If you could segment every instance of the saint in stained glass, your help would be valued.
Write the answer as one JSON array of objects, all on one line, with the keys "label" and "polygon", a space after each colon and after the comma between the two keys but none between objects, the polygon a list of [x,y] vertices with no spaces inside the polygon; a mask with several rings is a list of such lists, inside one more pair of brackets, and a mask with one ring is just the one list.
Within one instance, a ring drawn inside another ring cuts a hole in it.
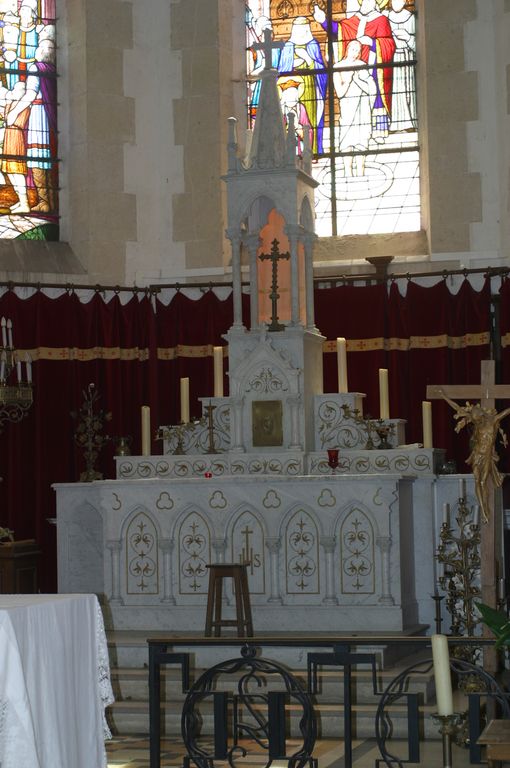
[{"label": "saint in stained glass", "polygon": [[57,105],[56,82],[56,15],[55,0],[0,0],[0,237],[7,239],[18,238],[48,240],[58,239],[58,201],[57,130],[56,113]]},{"label": "saint in stained glass", "polygon": [[271,64],[279,72],[278,85],[284,118],[293,111],[299,139],[308,132],[314,156],[313,175],[320,183],[316,196],[316,227],[319,235],[371,234],[413,231],[420,229],[419,166],[415,77],[416,57],[416,16],[414,0],[252,0],[248,0],[246,13],[248,122],[251,128],[256,117],[260,84],[257,78],[264,65],[264,52],[253,46],[262,40],[264,29],[271,28],[275,40],[282,42],[284,47],[273,51]]}]

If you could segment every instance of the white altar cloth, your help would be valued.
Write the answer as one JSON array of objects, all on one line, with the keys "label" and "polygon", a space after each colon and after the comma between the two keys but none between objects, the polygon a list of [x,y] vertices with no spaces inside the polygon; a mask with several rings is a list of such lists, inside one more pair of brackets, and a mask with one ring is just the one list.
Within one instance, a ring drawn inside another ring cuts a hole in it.
[{"label": "white altar cloth", "polygon": [[0,768],[106,768],[106,758],[104,746],[105,730],[104,709],[113,699],[110,682],[106,640],[101,612],[95,595],[0,595]]}]

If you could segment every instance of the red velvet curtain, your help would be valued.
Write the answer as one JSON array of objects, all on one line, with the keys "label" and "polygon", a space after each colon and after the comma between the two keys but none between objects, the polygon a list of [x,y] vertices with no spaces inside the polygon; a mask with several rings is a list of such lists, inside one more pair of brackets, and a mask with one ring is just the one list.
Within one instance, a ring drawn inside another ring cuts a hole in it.
[{"label": "red velvet curtain", "polygon": [[[409,443],[422,441],[421,402],[426,400],[426,384],[478,383],[480,379],[480,362],[490,356],[490,286],[488,280],[479,293],[465,279],[456,295],[449,292],[446,281],[442,281],[431,287],[424,287],[409,281],[405,296],[401,295],[396,283],[391,284],[389,292],[385,285],[366,287],[345,286],[315,291],[317,326],[329,341],[341,336],[346,337],[348,348],[347,358],[349,391],[365,392],[364,413],[379,416],[378,368],[389,369],[390,416],[407,420],[406,439]],[[446,449],[447,457],[457,461],[459,471],[467,471],[463,460],[468,456],[467,435],[455,435],[451,411],[444,402],[436,402],[433,406],[434,445]],[[325,392],[337,391],[336,353],[332,350],[324,355]]]},{"label": "red velvet curtain", "polygon": [[[83,401],[83,392],[92,381],[101,395],[100,407],[113,414],[104,431],[111,436],[132,434],[135,444],[139,444],[140,426],[140,406],[148,402],[154,409],[156,420],[158,399],[155,347],[155,319],[150,300],[133,298],[124,307],[116,296],[107,304],[98,293],[85,305],[75,294],[66,294],[52,300],[40,292],[23,301],[10,291],[0,299],[0,314],[13,320],[15,348],[33,351],[34,403],[26,418],[18,424],[5,424],[0,439],[0,472],[3,478],[0,488],[1,523],[13,529],[17,539],[36,538],[42,550],[39,584],[41,591],[51,591],[56,586],[56,530],[47,520],[55,515],[54,494],[51,483],[77,481],[84,465],[81,451],[75,446],[73,436],[76,426],[70,414],[79,409]],[[98,468],[107,477],[114,477],[113,440],[100,453]]]},{"label": "red velvet curtain", "polygon": [[[40,589],[47,592],[56,588],[56,530],[47,520],[56,514],[52,482],[75,482],[84,468],[83,456],[72,440],[76,425],[69,413],[79,410],[87,384],[94,382],[101,396],[100,407],[113,413],[105,431],[111,436],[131,435],[133,454],[140,451],[140,407],[150,404],[153,432],[157,425],[177,423],[180,417],[179,378],[189,376],[191,416],[201,415],[199,398],[213,395],[213,346],[227,344],[222,337],[232,324],[232,297],[222,301],[210,290],[195,302],[179,291],[168,305],[149,296],[134,296],[124,305],[116,295],[108,302],[98,292],[85,304],[72,291],[52,300],[39,291],[26,300],[9,291],[0,298],[0,315],[14,320],[14,347],[31,352],[33,358],[34,403],[27,417],[18,424],[5,424],[0,439],[0,524],[14,529],[17,538],[36,538],[41,548]],[[389,368],[391,415],[408,420],[407,441],[421,441],[421,406],[427,383],[479,383],[480,361],[488,356],[490,285],[477,293],[466,280],[457,295],[451,295],[444,281],[428,289],[410,282],[403,298],[396,286],[344,287],[316,291],[316,324],[332,343],[324,358],[325,392],[337,391],[334,339],[344,335],[348,341],[349,390],[367,393],[364,410],[378,416],[378,367]],[[457,459],[460,471],[467,453],[466,437],[454,435],[452,413],[444,403],[434,404],[435,445],[447,448],[449,456]],[[114,477],[113,440],[101,451],[98,468],[107,477]],[[501,323],[510,340],[510,316],[509,287],[506,281],[501,290]],[[509,380],[510,357],[508,344],[503,351],[505,380]],[[243,317],[248,327],[249,296],[243,296]],[[155,454],[162,450],[157,443],[152,443]],[[228,391],[228,378],[225,374],[225,395]]]}]

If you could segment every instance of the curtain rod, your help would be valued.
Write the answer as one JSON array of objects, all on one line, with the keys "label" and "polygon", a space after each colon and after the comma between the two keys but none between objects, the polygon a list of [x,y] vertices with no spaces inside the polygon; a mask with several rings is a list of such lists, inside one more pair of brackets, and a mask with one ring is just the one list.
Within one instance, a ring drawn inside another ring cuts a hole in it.
[{"label": "curtain rod", "polygon": [[38,290],[46,288],[53,288],[65,290],[71,292],[78,290],[92,290],[98,293],[110,292],[117,293],[123,292],[140,293],[156,293],[160,290],[158,286],[152,285],[145,287],[134,286],[130,287],[117,285],[85,284],[72,283],[28,282],[0,281],[0,287],[6,287],[11,290],[18,287],[29,288],[34,288]]},{"label": "curtain rod", "polygon": [[[27,282],[0,281],[0,287],[6,287],[11,290],[15,288],[34,288],[38,290],[46,288],[52,288],[66,290],[71,292],[75,290],[92,290],[98,293],[110,292],[117,293],[126,292],[135,293],[157,294],[164,290],[171,289],[178,291],[189,288],[197,288],[205,291],[223,287],[232,288],[232,282],[199,282],[187,283],[179,282],[163,284],[151,284],[146,287],[92,284]],[[458,269],[416,272],[394,272],[381,279],[377,277],[375,273],[367,273],[320,276],[314,277],[314,283],[355,282],[361,281],[374,282],[390,282],[400,279],[410,280],[423,277],[441,277],[445,279],[450,276],[459,275],[483,274],[489,277],[504,276],[510,274],[510,267],[489,267],[485,268],[462,268]],[[250,281],[243,281],[242,286],[250,286]]]}]

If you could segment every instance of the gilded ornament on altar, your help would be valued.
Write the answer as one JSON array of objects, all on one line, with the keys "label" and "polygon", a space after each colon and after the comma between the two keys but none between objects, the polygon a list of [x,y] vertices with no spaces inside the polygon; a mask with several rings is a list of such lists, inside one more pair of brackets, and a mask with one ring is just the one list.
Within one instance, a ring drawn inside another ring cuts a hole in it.
[{"label": "gilded ornament on altar", "polygon": [[283,412],[281,400],[274,400],[270,401],[252,401],[252,438],[254,447],[279,447],[283,445]]},{"label": "gilded ornament on altar", "polygon": [[95,387],[94,383],[90,383],[83,393],[83,404],[78,412],[71,412],[72,418],[80,420],[74,435],[75,443],[83,450],[86,466],[86,470],[80,474],[80,482],[90,482],[103,479],[103,475],[94,468],[100,451],[111,438],[103,434],[104,423],[111,420],[112,416],[111,412],[106,413],[102,410],[96,411],[96,407],[100,396]]}]

